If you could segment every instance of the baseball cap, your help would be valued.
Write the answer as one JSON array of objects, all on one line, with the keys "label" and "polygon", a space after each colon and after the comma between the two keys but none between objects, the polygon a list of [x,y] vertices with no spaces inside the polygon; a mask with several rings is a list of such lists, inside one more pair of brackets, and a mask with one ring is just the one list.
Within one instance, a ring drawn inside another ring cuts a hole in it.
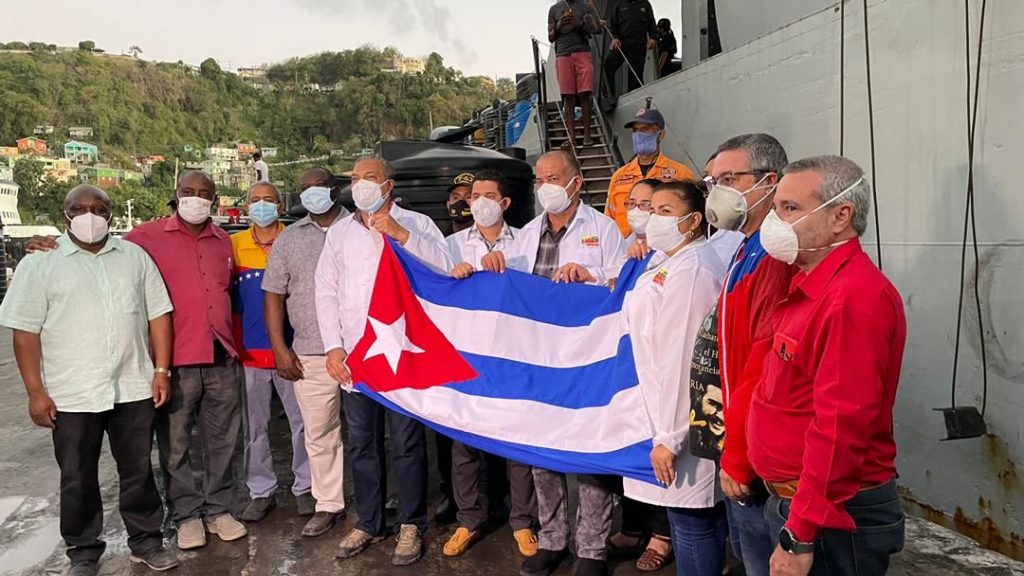
[{"label": "baseball cap", "polygon": [[665,126],[665,120],[659,110],[640,108],[636,114],[634,119],[629,122],[624,127],[628,129],[632,128],[634,124],[641,123],[646,124],[657,125],[660,129],[664,130]]},{"label": "baseball cap", "polygon": [[448,187],[447,192],[449,193],[456,188],[462,186],[472,186],[474,182],[475,178],[472,173],[462,173],[455,177],[452,185]]}]

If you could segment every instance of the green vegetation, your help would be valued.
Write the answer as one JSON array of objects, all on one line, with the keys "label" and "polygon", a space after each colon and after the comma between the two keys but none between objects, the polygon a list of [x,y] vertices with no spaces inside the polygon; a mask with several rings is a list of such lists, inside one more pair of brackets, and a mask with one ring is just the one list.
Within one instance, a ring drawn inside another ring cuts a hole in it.
[{"label": "green vegetation", "polygon": [[[440,54],[430,54],[423,74],[411,75],[389,70],[400,54],[392,48],[379,50],[370,46],[292,59],[268,68],[268,85],[259,91],[234,74],[223,71],[214,59],[206,59],[197,70],[184,64],[147,62],[126,56],[99,55],[92,41],[79,42],[80,50],[59,52],[39,42],[31,53],[0,52],[0,145],[13,145],[14,140],[32,134],[35,125],[55,125],[55,134],[46,137],[53,148],[65,142],[69,126],[91,126],[95,135],[89,141],[100,146],[101,162],[129,168],[135,156],[158,154],[167,157],[169,166],[154,166],[154,176],[146,183],[155,190],[153,200],[141,197],[146,190],[133,183],[111,193],[116,202],[136,197],[136,213],[143,219],[159,214],[170,192],[175,158],[185,162],[198,160],[203,148],[215,142],[251,141],[262,147],[278,147],[277,162],[328,155],[335,149],[352,154],[383,140],[425,137],[432,125],[459,125],[497,98],[512,98],[515,86],[507,78],[494,83],[485,78],[468,78],[445,64]],[[54,199],[41,200],[38,195],[62,197],[70,185],[47,181],[19,162],[16,172],[25,214],[38,216],[42,221],[61,221]],[[293,183],[304,164],[275,168],[273,179]],[[1,48],[28,49],[28,44],[12,41]],[[333,170],[347,169],[346,164],[331,164]],[[195,151],[184,153],[187,144]]]}]

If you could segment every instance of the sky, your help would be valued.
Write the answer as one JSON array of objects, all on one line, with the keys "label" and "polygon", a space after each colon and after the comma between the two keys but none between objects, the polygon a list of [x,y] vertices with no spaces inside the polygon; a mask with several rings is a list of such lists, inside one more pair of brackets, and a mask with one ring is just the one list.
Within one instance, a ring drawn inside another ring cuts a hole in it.
[{"label": "sky", "polygon": [[[533,70],[531,36],[546,40],[546,19],[551,0],[200,0],[147,1],[133,0],[37,0],[17,2],[17,7],[4,10],[0,41],[37,41],[75,47],[80,40],[94,40],[98,47],[112,53],[125,53],[133,44],[141,47],[143,60],[198,63],[211,56],[224,68],[234,70],[326,51],[340,51],[371,43],[380,48],[392,45],[407,56],[425,56],[434,51],[444,56],[446,64],[471,75],[508,77]],[[653,0],[656,16],[668,15],[676,28],[679,0]],[[16,0],[0,0],[2,5]]]}]

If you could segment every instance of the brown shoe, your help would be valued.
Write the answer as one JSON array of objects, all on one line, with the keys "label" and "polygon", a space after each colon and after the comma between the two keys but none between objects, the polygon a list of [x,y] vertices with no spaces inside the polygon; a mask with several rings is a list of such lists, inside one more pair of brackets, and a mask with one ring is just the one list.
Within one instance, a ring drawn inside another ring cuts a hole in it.
[{"label": "brown shoe", "polygon": [[376,536],[359,529],[353,529],[342,539],[336,552],[336,558],[345,559],[355,556],[367,549],[371,544],[383,540],[383,536]]},{"label": "brown shoe", "polygon": [[185,550],[203,547],[207,544],[207,539],[203,521],[198,518],[191,518],[179,523],[177,530],[177,545],[180,550]]},{"label": "brown shoe", "polygon": [[466,552],[473,542],[479,538],[479,531],[470,531],[469,529],[459,526],[443,547],[442,553],[445,557],[456,557],[461,555]]},{"label": "brown shoe", "polygon": [[217,535],[222,541],[229,542],[241,539],[247,536],[247,530],[243,523],[238,521],[229,513],[223,513],[206,522],[206,526],[210,533]]},{"label": "brown shoe", "polygon": [[514,531],[513,536],[518,548],[519,553],[525,557],[531,557],[535,555],[539,548],[539,542],[537,537],[532,529],[527,528]]},{"label": "brown shoe", "polygon": [[[646,549],[637,561],[636,566],[637,570],[644,572],[654,572],[660,570],[674,560],[674,552],[671,544],[671,540],[661,536],[653,535]],[[654,542],[659,542],[668,545],[668,552],[664,554],[651,547]]]},{"label": "brown shoe", "polygon": [[396,539],[397,543],[392,556],[392,564],[396,566],[405,566],[413,564],[420,560],[423,554],[424,544],[422,534],[420,530],[417,526],[408,524],[403,524]]},{"label": "brown shoe", "polygon": [[343,513],[338,513],[318,511],[309,519],[302,530],[302,537],[317,537],[324,534],[334,526],[338,519],[343,518]]}]

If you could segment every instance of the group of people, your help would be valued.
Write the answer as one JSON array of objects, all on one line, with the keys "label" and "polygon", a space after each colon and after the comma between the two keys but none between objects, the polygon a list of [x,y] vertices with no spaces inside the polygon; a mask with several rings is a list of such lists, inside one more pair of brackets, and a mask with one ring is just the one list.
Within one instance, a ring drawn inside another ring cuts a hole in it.
[{"label": "group of people", "polygon": [[[492,169],[458,176],[450,191],[457,231],[446,239],[431,218],[396,205],[393,169],[379,156],[359,159],[351,172],[354,214],[341,205],[335,176],[322,167],[306,170],[298,183],[306,216],[285,228],[279,219],[285,205],[276,186],[260,181],[247,192],[251,227],[230,237],[209,219],[218,194],[205,173],[188,171],[177,182],[175,214],[137,227],[123,239],[109,235],[112,203],[103,190],[83,184],[67,194],[64,236],[35,243],[39,250],[24,259],[0,309],[0,324],[14,329],[14,348],[35,424],[51,429],[61,480],[60,526],[74,576],[95,575],[104,549],[98,461],[105,431],[120,476],[120,505],[133,561],[163,571],[179,564],[162,542],[163,507],[149,458],[154,433],[179,550],[201,548],[210,534],[234,541],[273,511],[280,496],[268,434],[272,393],[279,395],[291,428],[294,509],[308,517],[302,536],[320,537],[346,515],[342,458],[351,461],[357,520],[338,545],[337,558],[351,558],[386,537],[387,437],[397,486],[395,566],[419,561],[427,528],[427,431],[422,424],[356,392],[345,360],[363,333],[385,236],[428,266],[457,278],[516,270],[562,282],[612,286],[629,258],[644,260],[645,271],[626,296],[623,311],[628,324],[639,384],[654,432],[649,460],[659,485],[608,476],[577,475],[575,535],[572,539],[567,475],[511,462],[439,438],[438,451],[448,498],[438,516],[453,512],[456,526],[440,549],[444,557],[462,556],[481,536],[488,517],[510,522],[525,576],[545,576],[574,561],[577,575],[607,575],[609,554],[636,555],[639,570],[656,571],[675,559],[677,575],[720,576],[729,543],[750,575],[885,574],[890,556],[902,547],[903,517],[896,492],[892,411],[906,334],[901,296],[861,249],[872,194],[861,168],[842,157],[820,156],[789,163],[781,143],[766,133],[737,136],[719,145],[701,180],[661,152],[665,121],[657,111],[644,110],[630,123],[636,156],[613,176],[605,214],[581,202],[585,182],[573,153],[559,150],[542,155],[535,164],[535,190],[541,213],[520,230],[503,220],[512,200],[504,175]],[[232,456],[243,441],[248,505],[232,511]],[[190,453],[193,427],[198,427],[202,457]],[[616,501],[622,512],[622,530],[611,534]]]}]

